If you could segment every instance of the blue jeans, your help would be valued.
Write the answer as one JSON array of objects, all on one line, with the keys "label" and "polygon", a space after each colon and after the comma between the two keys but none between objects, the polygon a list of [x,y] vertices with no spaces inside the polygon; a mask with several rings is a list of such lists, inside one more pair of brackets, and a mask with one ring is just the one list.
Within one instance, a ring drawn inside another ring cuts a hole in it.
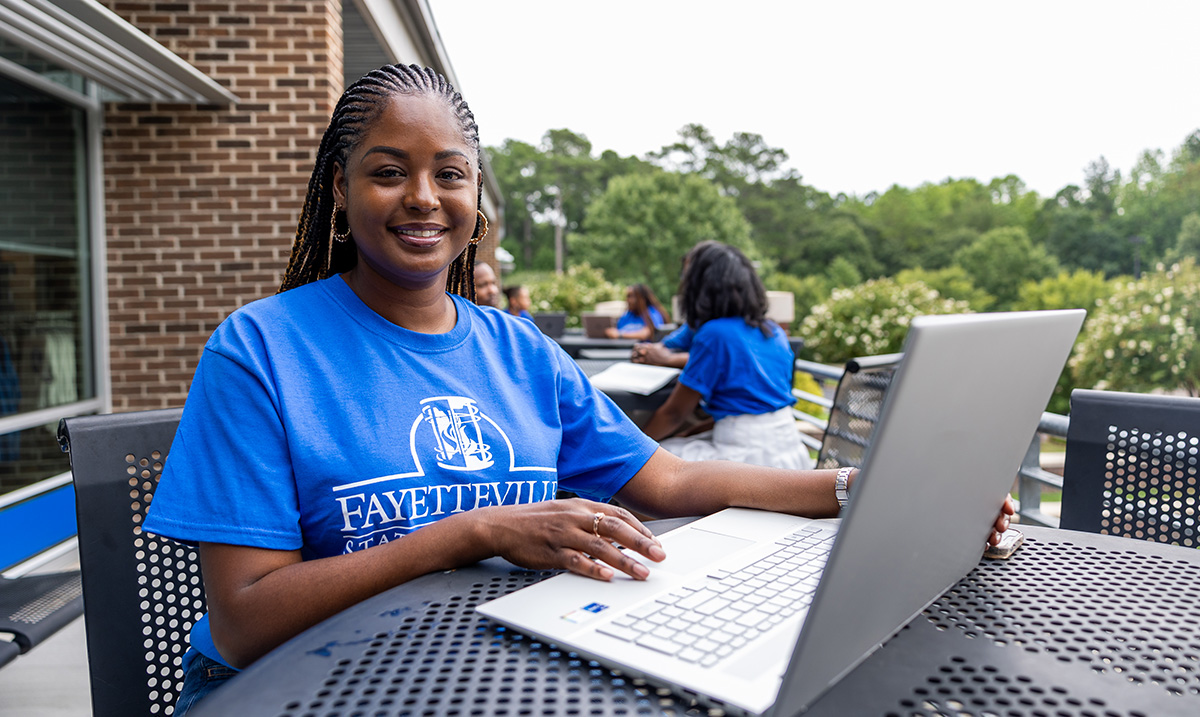
[{"label": "blue jeans", "polygon": [[185,657],[185,667],[184,682],[175,706],[174,717],[181,717],[196,703],[221,686],[232,677],[238,674],[238,670],[226,666],[194,650],[190,650]]}]

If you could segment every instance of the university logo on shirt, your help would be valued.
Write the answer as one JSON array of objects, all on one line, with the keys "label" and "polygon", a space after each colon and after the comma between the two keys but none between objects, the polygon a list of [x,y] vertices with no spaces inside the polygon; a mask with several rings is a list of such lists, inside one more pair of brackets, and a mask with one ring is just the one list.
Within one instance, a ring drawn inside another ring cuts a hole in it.
[{"label": "university logo on shirt", "polygon": [[[391,541],[446,516],[480,507],[528,503],[555,498],[557,490],[557,467],[518,465],[516,451],[507,433],[470,398],[461,396],[439,396],[423,399],[408,432],[408,450],[415,470],[357,481],[332,487],[333,499],[342,518],[341,532],[346,553]],[[487,472],[486,478],[464,474]],[[453,472],[461,477],[449,477],[445,471]]]},{"label": "university logo on shirt", "polygon": [[485,441],[480,424],[482,416],[475,401],[464,397],[442,397],[423,400],[422,418],[432,427],[437,447],[436,455],[438,465],[444,469],[470,471],[488,469],[494,464],[491,447]]}]

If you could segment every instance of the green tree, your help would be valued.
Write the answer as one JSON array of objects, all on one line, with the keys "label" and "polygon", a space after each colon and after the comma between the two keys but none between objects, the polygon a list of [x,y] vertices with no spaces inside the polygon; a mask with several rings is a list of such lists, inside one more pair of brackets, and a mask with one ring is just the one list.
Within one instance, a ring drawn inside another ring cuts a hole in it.
[{"label": "green tree", "polygon": [[602,269],[611,280],[629,283],[646,282],[665,302],[677,286],[683,257],[692,246],[703,240],[716,240],[736,246],[753,258],[755,254],[750,237],[750,227],[732,198],[722,195],[714,183],[697,176],[660,171],[629,175],[612,179],[605,191],[589,206],[581,235],[571,237],[578,258]]},{"label": "green tree", "polygon": [[1069,268],[1095,272],[1099,271],[1109,276],[1125,273],[1132,273],[1133,265],[1132,245],[1121,233],[1113,223],[1105,221],[1099,214],[1077,202],[1069,202],[1064,206],[1062,201],[1049,200],[1043,219],[1045,230],[1045,245],[1061,264]]},{"label": "green tree", "polygon": [[876,228],[873,245],[874,255],[889,274],[906,268],[940,269],[949,266],[956,251],[971,242],[982,233],[1002,226],[1015,226],[1029,231],[1035,226],[1040,201],[1035,193],[1027,190],[1023,182],[1014,175],[993,179],[987,186],[974,179],[948,179],[938,184],[926,183],[914,189],[894,186],[872,201],[847,202],[845,208],[858,214]]},{"label": "green tree", "polygon": [[955,256],[955,262],[963,268],[976,286],[994,297],[995,302],[991,308],[1007,309],[1018,299],[1020,286],[1027,281],[1035,281],[1052,275],[1058,271],[1058,263],[1042,246],[1033,244],[1024,229],[1016,227],[1003,227],[986,232],[974,243],[960,250]]},{"label": "green tree", "polygon": [[857,285],[863,281],[863,277],[854,264],[844,256],[837,256],[829,265],[825,273],[834,287],[844,287]]},{"label": "green tree", "polygon": [[539,167],[544,161],[544,156],[536,147],[510,138],[499,147],[487,148],[490,165],[505,198],[505,222],[504,233],[506,246],[515,256],[522,267],[534,267],[534,254],[539,244],[544,244],[550,235],[545,230],[549,225],[539,223],[537,216],[547,210],[544,179],[537,174]]},{"label": "green tree", "polygon": [[565,235],[579,230],[588,204],[601,193],[612,177],[651,169],[651,165],[633,157],[623,157],[611,151],[604,151],[598,159],[592,155],[592,146],[586,137],[566,129],[547,131],[538,147],[508,139],[500,146],[487,148],[491,166],[506,199],[505,245],[515,256],[520,270],[552,269],[555,261],[555,222],[563,222]]},{"label": "green tree", "polygon": [[904,270],[896,275],[895,280],[902,285],[917,283],[922,283],[937,291],[942,297],[964,301],[975,311],[983,311],[994,304],[994,298],[982,290],[976,287],[964,269],[956,264],[942,269],[930,270],[921,268]]},{"label": "green tree", "polygon": [[1122,391],[1183,390],[1195,397],[1200,389],[1200,344],[1196,341],[1200,328],[1200,270],[1191,258],[1170,267],[1160,266],[1136,281],[1121,281],[1111,297],[1100,304],[1085,325],[1069,363],[1080,386]]},{"label": "green tree", "polygon": [[714,182],[725,194],[738,195],[747,184],[768,184],[775,179],[795,176],[793,172],[783,167],[789,157],[783,149],[770,147],[759,133],[736,132],[724,145],[719,144],[708,129],[699,124],[689,124],[679,130],[679,140],[647,155],[648,160],[669,171],[698,175]]},{"label": "green tree", "polygon": [[[1111,283],[1102,273],[1077,270],[1073,272],[1060,271],[1057,275],[1035,282],[1029,282],[1021,286],[1018,299],[1013,308],[1017,310],[1044,310],[1082,308],[1087,310],[1089,317],[1097,311],[1097,307],[1112,294],[1113,288]],[[1069,400],[1071,391],[1077,384],[1073,369],[1068,365],[1063,368],[1046,410],[1067,415],[1070,410]]]},{"label": "green tree", "polygon": [[1200,260],[1200,213],[1194,212],[1183,218],[1174,251],[1172,255],[1174,262],[1186,257],[1190,257],[1196,260]]}]

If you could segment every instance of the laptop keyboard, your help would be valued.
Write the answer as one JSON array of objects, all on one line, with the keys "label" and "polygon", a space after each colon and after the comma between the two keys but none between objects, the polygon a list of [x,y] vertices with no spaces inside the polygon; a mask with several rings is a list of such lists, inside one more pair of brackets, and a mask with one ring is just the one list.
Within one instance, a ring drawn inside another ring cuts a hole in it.
[{"label": "laptop keyboard", "polygon": [[836,533],[828,528],[817,524],[810,524],[777,542],[778,550],[739,569],[714,571],[692,585],[688,585],[632,610],[596,630],[601,633],[646,647],[708,668],[736,653],[766,631],[786,619],[807,612]]}]

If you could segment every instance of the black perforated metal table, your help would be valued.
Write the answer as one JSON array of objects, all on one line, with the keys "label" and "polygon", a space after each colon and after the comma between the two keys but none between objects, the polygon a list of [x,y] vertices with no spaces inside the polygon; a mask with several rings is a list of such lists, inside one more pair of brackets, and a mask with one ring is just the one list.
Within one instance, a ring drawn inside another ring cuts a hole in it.
[{"label": "black perforated metal table", "polygon": [[[1010,561],[985,561],[818,701],[807,714],[897,717],[1141,717],[1200,714],[1200,551],[1108,536],[1023,526],[1027,542]],[[504,629],[474,614],[474,605],[545,578],[549,573],[522,570],[496,558],[468,569],[427,576],[374,597],[313,628],[265,657],[190,712],[193,717],[224,715],[311,717],[398,715],[705,715],[722,713],[675,699],[671,694]],[[661,521],[653,525],[659,532],[681,521]]]}]

